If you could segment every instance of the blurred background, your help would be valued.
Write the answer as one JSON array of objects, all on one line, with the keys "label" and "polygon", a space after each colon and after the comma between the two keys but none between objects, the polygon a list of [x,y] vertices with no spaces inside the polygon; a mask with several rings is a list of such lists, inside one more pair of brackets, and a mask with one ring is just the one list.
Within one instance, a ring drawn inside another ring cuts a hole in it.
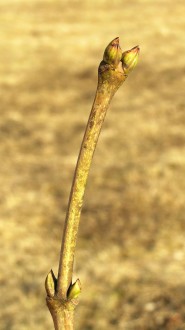
[{"label": "blurred background", "polygon": [[53,324],[45,303],[44,280],[51,267],[57,275],[60,244],[69,192],[80,145],[93,100],[97,82],[97,69],[105,48],[112,39],[119,35],[122,51],[139,44],[141,48],[139,64],[115,96],[107,115],[95,154],[86,192],[77,246],[74,279],[80,278],[83,288],[76,314],[76,329],[175,330],[185,329],[185,242],[184,238],[185,222],[185,117],[184,106],[185,60],[185,36],[184,1],[160,0],[116,0],[78,0],[64,1],[48,0],[0,0],[0,151],[0,200],[1,262],[0,277],[1,305],[0,328],[4,330],[36,330],[53,329]]}]

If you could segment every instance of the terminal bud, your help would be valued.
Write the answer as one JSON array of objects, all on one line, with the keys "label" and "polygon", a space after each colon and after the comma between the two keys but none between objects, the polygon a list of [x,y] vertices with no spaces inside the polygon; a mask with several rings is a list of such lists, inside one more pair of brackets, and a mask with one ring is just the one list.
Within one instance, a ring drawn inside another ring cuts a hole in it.
[{"label": "terminal bud", "polygon": [[119,43],[119,37],[118,37],[114,39],[108,44],[108,45],[105,50],[103,58],[103,61],[108,64],[114,66],[112,67],[116,68],[121,60],[122,56],[122,52]]},{"label": "terminal bud", "polygon": [[136,46],[130,50],[123,52],[122,57],[122,65],[124,73],[127,75],[132,71],[137,64],[138,63],[139,51],[140,51],[139,46]]}]

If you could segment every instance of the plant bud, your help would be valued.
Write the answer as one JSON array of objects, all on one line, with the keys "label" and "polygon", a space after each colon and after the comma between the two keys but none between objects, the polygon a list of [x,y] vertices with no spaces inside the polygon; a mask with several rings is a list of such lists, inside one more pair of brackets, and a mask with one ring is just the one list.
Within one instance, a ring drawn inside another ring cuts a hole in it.
[{"label": "plant bud", "polygon": [[54,297],[56,288],[57,281],[54,274],[52,270],[48,273],[48,274],[45,281],[45,286],[47,294],[50,297]]},{"label": "plant bud", "polygon": [[116,68],[121,60],[122,56],[122,52],[119,43],[119,37],[116,38],[110,42],[108,46],[106,47],[103,58],[104,62],[105,62],[110,65],[111,65]]},{"label": "plant bud", "polygon": [[139,46],[136,46],[130,50],[126,51],[122,54],[122,65],[124,73],[127,75],[132,71],[137,64],[138,63],[139,51],[140,51]]},{"label": "plant bud", "polygon": [[67,298],[69,299],[73,299],[78,297],[81,292],[81,284],[79,279],[77,279],[77,281],[69,287]]}]

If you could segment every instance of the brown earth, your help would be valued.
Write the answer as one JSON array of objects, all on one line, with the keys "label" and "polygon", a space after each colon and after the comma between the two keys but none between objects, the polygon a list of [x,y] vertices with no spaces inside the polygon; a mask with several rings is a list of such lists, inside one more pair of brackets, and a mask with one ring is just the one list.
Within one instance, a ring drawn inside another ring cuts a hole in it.
[{"label": "brown earth", "polygon": [[107,116],[95,155],[86,193],[77,247],[74,279],[80,278],[83,288],[80,302],[76,315],[76,329],[175,330],[185,329],[185,168],[185,106],[184,96],[185,68],[184,64],[185,38],[184,1],[161,0],[115,1],[97,0],[93,1],[15,0],[0,0],[0,155],[1,162],[0,171],[1,191],[0,195],[1,265],[0,273],[1,289],[1,307],[0,330],[36,330],[53,329],[52,320],[45,306],[44,280],[51,267],[57,272],[60,243],[70,187],[78,152],[96,87],[98,66],[105,46],[115,37],[120,36],[122,49],[127,49],[139,44],[142,50],[138,66],[115,96]]}]

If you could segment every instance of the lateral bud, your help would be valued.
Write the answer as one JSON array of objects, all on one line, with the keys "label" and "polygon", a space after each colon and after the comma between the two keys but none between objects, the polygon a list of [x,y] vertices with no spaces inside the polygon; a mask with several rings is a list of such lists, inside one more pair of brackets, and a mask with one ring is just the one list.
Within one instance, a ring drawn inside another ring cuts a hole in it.
[{"label": "lateral bud", "polygon": [[79,279],[77,279],[75,283],[71,284],[68,291],[67,298],[70,300],[77,298],[81,292],[81,284]]},{"label": "lateral bud", "polygon": [[45,281],[45,286],[46,292],[49,297],[54,297],[56,290],[57,279],[56,278],[52,270],[51,268],[51,270],[48,274]]}]

